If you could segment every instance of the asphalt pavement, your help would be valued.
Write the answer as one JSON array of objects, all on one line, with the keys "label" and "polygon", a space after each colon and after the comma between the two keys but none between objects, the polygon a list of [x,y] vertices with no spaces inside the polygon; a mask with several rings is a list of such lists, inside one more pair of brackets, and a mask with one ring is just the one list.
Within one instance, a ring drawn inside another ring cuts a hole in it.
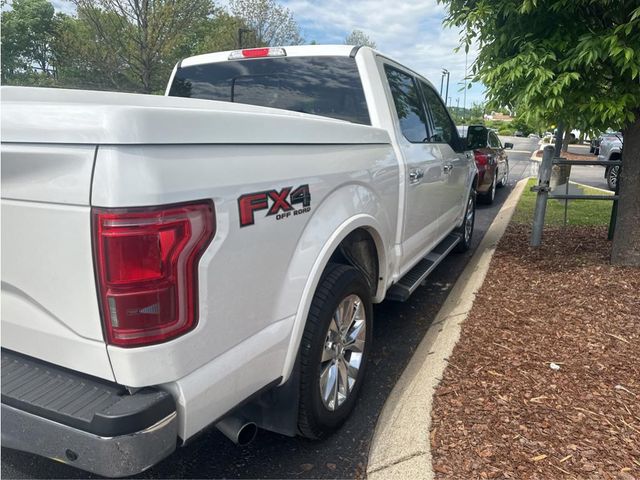
[{"label": "asphalt pavement", "polygon": [[[146,478],[361,478],[365,475],[368,451],[377,419],[386,399],[439,310],[447,295],[516,182],[522,178],[537,175],[539,162],[530,161],[531,152],[537,148],[537,140],[505,136],[502,140],[514,142],[514,149],[509,154],[511,170],[508,186],[497,190],[495,204],[488,206],[478,205],[472,250],[464,254],[452,254],[440,264],[427,280],[426,284],[418,289],[407,302],[399,303],[388,301],[374,307],[373,346],[368,369],[359,400],[353,414],[338,432],[321,441],[291,438],[260,430],[255,442],[245,447],[236,447],[214,428],[208,430],[159,464],[139,476]],[[82,471],[40,457],[2,448],[1,478],[95,478]],[[594,184],[603,173],[595,170],[584,173],[581,177],[585,183]]]}]

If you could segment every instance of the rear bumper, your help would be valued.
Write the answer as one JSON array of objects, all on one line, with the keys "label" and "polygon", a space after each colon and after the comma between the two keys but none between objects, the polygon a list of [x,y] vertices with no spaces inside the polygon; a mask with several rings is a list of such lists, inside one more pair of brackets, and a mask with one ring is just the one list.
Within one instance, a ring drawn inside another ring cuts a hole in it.
[{"label": "rear bumper", "polygon": [[117,477],[137,474],[165,458],[175,450],[178,437],[178,423],[174,399],[168,393],[152,388],[145,388],[132,395],[123,386],[75,372],[6,350],[2,350],[2,395],[1,420],[2,446],[41,455],[104,476]]},{"label": "rear bumper", "polygon": [[2,426],[2,446],[28,452],[53,459],[87,471],[108,477],[122,477],[140,473],[169,455],[175,450],[178,426],[176,412],[172,413],[164,419],[144,430],[116,437],[103,437],[76,429],[2,404],[1,416]]}]

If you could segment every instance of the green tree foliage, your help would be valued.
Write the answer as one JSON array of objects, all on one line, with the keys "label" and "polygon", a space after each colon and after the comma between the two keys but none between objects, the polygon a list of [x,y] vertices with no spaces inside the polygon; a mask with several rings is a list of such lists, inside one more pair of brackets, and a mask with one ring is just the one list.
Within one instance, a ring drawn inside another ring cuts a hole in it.
[{"label": "green tree foliage", "polygon": [[552,121],[564,121],[566,125],[584,125],[591,129],[620,128],[624,130],[625,139],[617,229],[614,237],[612,259],[615,263],[640,266],[640,6],[637,0],[591,0],[582,2],[571,0],[439,0],[450,8],[445,24],[462,29],[462,46],[468,49],[474,42],[481,50],[473,66],[474,79],[485,83],[489,100],[498,105],[516,105],[526,118],[536,117]]},{"label": "green tree foliage", "polygon": [[592,0],[587,3],[570,0],[527,0],[521,3],[508,0],[439,0],[449,5],[448,25],[462,28],[462,42],[467,49],[473,42],[481,49],[473,68],[475,80],[483,82],[488,88],[487,95],[494,104],[518,106],[527,115],[541,115],[551,121],[559,119],[571,120],[580,117],[601,128],[619,127],[634,120],[640,101],[640,9],[637,0]]},{"label": "green tree foliage", "polygon": [[133,80],[141,86],[141,91],[148,93],[161,90],[178,56],[185,32],[201,19],[213,14],[213,3],[209,0],[74,0],[78,10],[82,12],[91,28],[93,33],[103,46],[108,45],[119,61],[127,64]]},{"label": "green tree foliage", "polygon": [[250,33],[243,42],[242,47],[275,46],[298,45],[304,42],[298,25],[289,9],[277,3],[273,0],[230,0],[230,13],[243,21]]},{"label": "green tree foliage", "polygon": [[363,46],[367,46],[376,49],[376,44],[370,37],[360,30],[353,30],[345,39],[345,45]]},{"label": "green tree foliage", "polygon": [[11,79],[20,80],[26,83],[32,83],[39,73],[49,76],[53,74],[51,62],[52,55],[51,44],[53,37],[55,18],[55,12],[53,6],[46,0],[15,0],[12,4],[12,9],[2,12],[1,54],[2,58],[2,83],[11,83]]}]

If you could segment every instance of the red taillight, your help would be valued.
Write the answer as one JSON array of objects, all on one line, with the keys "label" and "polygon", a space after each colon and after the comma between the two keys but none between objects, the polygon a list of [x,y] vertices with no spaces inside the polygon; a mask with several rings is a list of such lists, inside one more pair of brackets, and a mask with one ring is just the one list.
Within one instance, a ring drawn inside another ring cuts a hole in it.
[{"label": "red taillight", "polygon": [[474,153],[475,161],[477,165],[480,165],[485,166],[488,164],[489,160],[489,155],[481,152],[475,149]]},{"label": "red taillight", "polygon": [[284,48],[278,47],[266,47],[264,48],[254,48],[239,50],[234,51],[230,52],[228,59],[231,60],[236,60],[246,58],[276,57],[282,57],[286,56],[286,52]]},{"label": "red taillight", "polygon": [[195,327],[197,320],[197,267],[199,259],[215,234],[215,220],[213,202],[177,205],[157,208],[111,209],[93,208],[94,252],[103,319],[108,344],[127,347],[146,345],[166,341],[182,334]]}]

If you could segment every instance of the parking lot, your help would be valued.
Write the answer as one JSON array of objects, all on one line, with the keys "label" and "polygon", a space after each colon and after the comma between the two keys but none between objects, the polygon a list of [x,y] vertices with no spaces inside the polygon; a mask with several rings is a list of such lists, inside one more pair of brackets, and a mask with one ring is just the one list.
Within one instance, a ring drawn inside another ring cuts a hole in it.
[{"label": "parking lot", "polygon": [[[508,186],[497,191],[495,204],[488,206],[478,205],[473,248],[469,253],[449,256],[406,303],[386,302],[375,307],[374,343],[368,372],[354,413],[339,432],[322,441],[311,441],[299,438],[290,438],[260,430],[255,442],[245,447],[236,447],[214,428],[210,429],[140,477],[149,478],[362,478],[366,470],[367,455],[377,419],[387,397],[465,265],[515,183],[522,178],[537,174],[538,163],[530,160],[531,152],[537,148],[537,140],[508,137],[514,144],[514,151],[509,153],[511,172]],[[6,478],[88,478],[87,473],[43,458],[3,449],[1,475]],[[579,167],[574,170],[575,180],[606,189],[602,167]]]}]

